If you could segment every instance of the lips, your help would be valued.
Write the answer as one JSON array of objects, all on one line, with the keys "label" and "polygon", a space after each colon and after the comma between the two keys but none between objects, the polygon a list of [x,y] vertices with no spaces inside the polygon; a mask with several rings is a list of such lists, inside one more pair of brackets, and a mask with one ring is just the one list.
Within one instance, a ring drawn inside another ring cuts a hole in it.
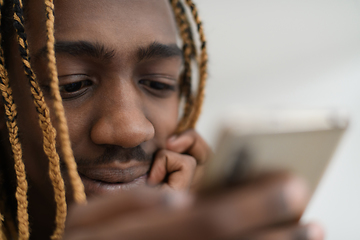
[{"label": "lips", "polygon": [[117,164],[97,166],[85,167],[79,166],[78,169],[79,174],[84,184],[86,194],[89,196],[120,192],[124,190],[129,190],[137,187],[146,185],[146,182],[149,169],[149,165],[145,164],[140,165],[138,164],[132,165],[130,161],[130,164],[126,164],[125,166],[121,164]]}]

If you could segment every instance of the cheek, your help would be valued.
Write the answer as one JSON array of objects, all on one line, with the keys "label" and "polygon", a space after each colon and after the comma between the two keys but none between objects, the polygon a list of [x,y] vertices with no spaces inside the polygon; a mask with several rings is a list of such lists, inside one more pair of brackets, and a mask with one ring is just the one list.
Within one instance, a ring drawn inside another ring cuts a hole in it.
[{"label": "cheek", "polygon": [[80,108],[81,107],[73,107],[69,104],[63,101],[64,105],[65,114],[69,131],[69,135],[73,150],[75,155],[80,151],[85,151],[92,145],[90,139],[90,134],[92,122],[93,118],[96,113],[94,113],[95,108],[90,104],[86,104]]},{"label": "cheek", "polygon": [[159,142],[161,146],[165,146],[166,140],[175,132],[178,122],[178,115],[179,101],[177,96],[167,100],[166,104],[154,106],[150,109],[149,120],[153,125],[155,129],[155,139]]}]

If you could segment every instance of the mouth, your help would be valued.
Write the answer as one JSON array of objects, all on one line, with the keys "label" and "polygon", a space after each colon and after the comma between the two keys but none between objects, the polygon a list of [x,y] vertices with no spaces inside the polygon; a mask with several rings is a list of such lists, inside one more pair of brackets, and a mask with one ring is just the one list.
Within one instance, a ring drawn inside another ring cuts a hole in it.
[{"label": "mouth", "polygon": [[146,185],[149,170],[149,166],[134,166],[123,168],[120,166],[99,166],[95,167],[79,167],[78,171],[84,185],[86,194],[88,196],[108,194],[112,194],[117,193],[122,191],[126,191]]}]

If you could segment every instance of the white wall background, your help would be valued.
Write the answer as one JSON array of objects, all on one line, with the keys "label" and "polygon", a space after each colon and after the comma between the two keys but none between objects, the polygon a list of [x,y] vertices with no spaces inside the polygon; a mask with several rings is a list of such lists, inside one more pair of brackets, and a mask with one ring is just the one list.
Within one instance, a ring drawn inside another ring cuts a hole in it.
[{"label": "white wall background", "polygon": [[207,91],[207,96],[202,116],[198,125],[199,132],[213,145],[215,141],[213,127],[224,107],[234,103],[242,106],[300,108],[334,107],[347,110],[351,115],[351,124],[305,214],[305,220],[319,220],[327,231],[327,240],[360,240],[360,70],[360,0],[196,0],[207,33],[210,62],[209,67],[210,74]]}]

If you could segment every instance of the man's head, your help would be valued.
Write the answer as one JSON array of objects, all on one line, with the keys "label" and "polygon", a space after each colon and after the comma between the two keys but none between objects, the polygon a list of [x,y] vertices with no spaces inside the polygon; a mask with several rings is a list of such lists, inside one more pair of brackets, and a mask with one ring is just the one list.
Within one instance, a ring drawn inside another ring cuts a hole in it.
[{"label": "man's head", "polygon": [[[51,1],[29,0],[23,4],[17,0],[5,3],[11,10],[7,17],[13,18],[14,28],[1,35],[4,40],[5,57],[1,63],[7,67],[1,70],[2,92],[6,118],[1,125],[1,135],[3,142],[10,137],[7,157],[2,159],[8,169],[14,159],[17,181],[17,202],[19,226],[19,234],[27,235],[27,183],[22,165],[23,158],[30,188],[29,195],[30,212],[41,204],[47,209],[52,209],[54,193],[56,202],[57,233],[59,237],[66,214],[65,194],[59,162],[68,166],[62,168],[66,189],[73,189],[75,199],[68,193],[69,199],[83,202],[82,184],[76,170],[75,159],[87,195],[93,195],[125,189],[145,183],[146,175],[150,169],[152,157],[157,150],[165,147],[166,140],[172,133],[195,126],[203,96],[203,87],[206,76],[206,54],[202,28],[193,5],[188,1],[197,22],[202,42],[200,86],[196,98],[191,95],[191,79],[190,62],[196,53],[188,21],[182,5],[176,1],[117,1],[113,0],[101,1],[86,0],[76,1],[55,1],[55,45],[52,39],[52,5]],[[184,96],[186,102],[183,116],[179,122],[178,111],[180,96]],[[176,22],[179,26],[183,44],[182,51],[177,44]],[[60,144],[56,144],[53,124],[57,129],[57,139]],[[63,117],[65,110],[67,125]],[[55,63],[54,45],[56,54],[56,68]]]}]

